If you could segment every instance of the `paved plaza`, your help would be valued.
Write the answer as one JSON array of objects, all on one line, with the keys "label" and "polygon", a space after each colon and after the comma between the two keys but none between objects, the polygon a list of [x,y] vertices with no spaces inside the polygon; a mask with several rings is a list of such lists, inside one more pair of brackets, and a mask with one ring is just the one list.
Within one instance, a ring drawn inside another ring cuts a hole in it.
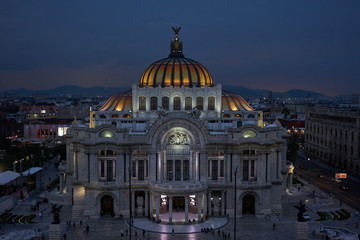
[{"label": "paved plaza", "polygon": [[[312,221],[308,222],[308,235],[309,239],[313,239],[311,232],[315,229],[319,229],[323,226],[331,226],[340,227],[358,233],[360,232],[356,225],[359,220],[355,215],[355,211],[347,206],[341,206],[349,211],[353,215],[350,219],[343,221],[325,221],[321,222],[313,221],[319,218],[315,212],[322,209],[339,209],[339,203],[336,199],[322,206],[313,204],[316,196],[313,195],[313,189],[318,196],[324,194],[318,189],[314,189],[310,184],[299,190],[295,186],[292,192],[288,193],[288,201],[283,204],[283,216],[280,218],[273,216],[266,218],[245,217],[237,218],[237,239],[245,240],[262,239],[297,239],[297,223],[296,218],[298,210],[294,206],[298,204],[300,200],[308,204],[308,212]],[[131,231],[132,239],[159,239],[163,240],[172,239],[185,239],[196,240],[205,239],[209,240],[214,239],[224,239],[223,235],[230,236],[233,240],[234,226],[233,219],[221,218],[214,217],[199,223],[184,224],[179,221],[184,218],[184,213],[173,211],[173,218],[174,224],[163,222],[159,224],[152,222],[146,218],[134,218],[133,226]],[[63,205],[60,212],[62,234],[66,234],[67,240],[72,239],[86,239],[90,240],[109,239],[129,239],[129,236],[122,236],[129,227],[127,221],[108,217],[103,217],[99,219],[73,219],[70,205]],[[1,227],[1,234],[0,239],[22,239],[20,234],[27,235],[29,230],[36,232],[38,236],[42,234],[47,240],[49,236],[49,226],[53,219],[51,212],[52,203],[41,203],[38,210],[31,210],[32,201],[41,199],[45,193],[31,194],[28,200],[19,200],[14,192],[15,202],[15,206],[11,211],[12,214],[22,215],[37,214],[33,220],[35,224],[6,224]],[[44,178],[48,180],[48,176],[54,176],[54,169],[49,168],[48,173],[44,172]],[[206,233],[201,231],[204,227],[215,231]],[[15,238],[10,238],[10,233],[18,232]],[[51,200],[51,195],[56,193],[56,189],[47,195]],[[197,214],[189,215],[189,219],[196,218]],[[89,225],[89,232],[84,232],[84,228]],[[167,220],[166,213],[160,216]],[[275,222],[276,229],[272,230]],[[65,223],[71,221],[70,226]],[[171,233],[174,228],[174,234]]]}]

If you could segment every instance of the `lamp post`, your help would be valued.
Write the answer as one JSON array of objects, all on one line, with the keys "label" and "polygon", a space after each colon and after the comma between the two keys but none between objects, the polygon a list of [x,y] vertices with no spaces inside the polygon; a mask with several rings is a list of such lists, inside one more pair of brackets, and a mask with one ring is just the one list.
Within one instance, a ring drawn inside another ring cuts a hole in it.
[{"label": "lamp post", "polygon": [[130,218],[129,225],[130,225],[129,238],[131,240],[131,236],[132,224],[132,201],[131,186],[131,169],[129,166],[128,170],[129,174],[129,206],[130,216],[129,220]]},{"label": "lamp post", "polygon": [[235,168],[234,175],[234,182],[235,180],[234,188],[234,240],[236,240],[236,216],[237,208],[236,204],[237,194],[237,184],[236,186],[237,181],[236,180],[237,180],[236,175],[237,177],[237,168]]},{"label": "lamp post", "polygon": [[310,184],[310,157],[307,158],[308,162],[308,181]]}]

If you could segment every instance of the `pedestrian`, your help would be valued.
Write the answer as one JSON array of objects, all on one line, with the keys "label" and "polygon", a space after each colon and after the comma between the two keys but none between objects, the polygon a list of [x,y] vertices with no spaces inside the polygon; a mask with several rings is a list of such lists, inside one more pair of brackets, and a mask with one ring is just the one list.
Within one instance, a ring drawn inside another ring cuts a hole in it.
[{"label": "pedestrian", "polygon": [[137,231],[135,231],[135,236],[137,236]]},{"label": "pedestrian", "polygon": [[315,190],[313,190],[313,197],[315,194]]},{"label": "pedestrian", "polygon": [[63,239],[66,240],[67,236],[64,232],[63,237]]},{"label": "pedestrian", "polygon": [[82,225],[82,220],[80,220],[80,225]]},{"label": "pedestrian", "polygon": [[87,225],[86,228],[86,232],[89,232],[89,225]]},{"label": "pedestrian", "polygon": [[273,230],[276,230],[276,226],[274,222],[273,225]]},{"label": "pedestrian", "polygon": [[174,234],[174,228],[172,228],[172,237]]},{"label": "pedestrian", "polygon": [[298,187],[298,193],[300,191],[300,187]]},{"label": "pedestrian", "polygon": [[145,232],[144,228],[142,233],[143,237],[145,236]]}]

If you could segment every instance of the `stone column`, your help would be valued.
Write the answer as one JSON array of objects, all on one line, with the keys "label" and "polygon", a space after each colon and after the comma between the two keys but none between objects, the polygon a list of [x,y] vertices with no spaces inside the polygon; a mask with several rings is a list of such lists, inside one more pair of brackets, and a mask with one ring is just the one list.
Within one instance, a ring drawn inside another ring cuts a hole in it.
[{"label": "stone column", "polygon": [[160,196],[159,195],[155,195],[156,201],[156,220],[158,221],[159,220],[159,216],[160,204]]},{"label": "stone column", "polygon": [[199,164],[199,154],[201,153],[197,152],[195,154],[195,171],[196,171],[195,173],[196,179],[194,180],[198,181],[199,179],[199,172],[198,168],[200,167]]},{"label": "stone column", "polygon": [[221,196],[221,213],[224,217],[225,215],[225,191],[222,191]]},{"label": "stone column", "polygon": [[150,217],[152,220],[153,214],[153,195],[150,191],[149,195],[150,193],[150,199],[149,204],[150,206],[149,207],[150,213]]},{"label": "stone column", "polygon": [[201,219],[201,215],[202,203],[202,196],[200,195],[197,196],[198,210],[198,221],[202,220]]},{"label": "stone column", "polygon": [[211,201],[211,191],[209,191],[208,196],[208,215],[211,216],[212,216]]},{"label": "stone column", "polygon": [[132,207],[132,212],[134,215],[135,211],[135,199],[136,201],[135,196],[135,191],[132,191],[131,196],[132,200],[132,204],[131,209]]},{"label": "stone column", "polygon": [[64,173],[61,172],[59,177],[60,183],[59,181],[59,186],[60,190],[59,188],[59,193],[63,193],[63,183]]},{"label": "stone column", "polygon": [[190,181],[191,181],[195,180],[193,178],[193,152],[194,151],[190,150],[189,161],[189,177]]},{"label": "stone column", "polygon": [[172,217],[173,203],[173,197],[171,196],[169,196],[169,223],[172,223]]},{"label": "stone column", "polygon": [[149,194],[146,190],[145,192],[145,216],[148,216],[148,194]]},{"label": "stone column", "polygon": [[188,223],[189,217],[188,219],[189,205],[189,196],[185,196],[185,223]]},{"label": "stone column", "polygon": [[204,214],[203,212],[204,218],[208,215],[207,214],[208,202],[207,195],[208,194],[204,193],[204,209],[203,207],[204,211]]}]

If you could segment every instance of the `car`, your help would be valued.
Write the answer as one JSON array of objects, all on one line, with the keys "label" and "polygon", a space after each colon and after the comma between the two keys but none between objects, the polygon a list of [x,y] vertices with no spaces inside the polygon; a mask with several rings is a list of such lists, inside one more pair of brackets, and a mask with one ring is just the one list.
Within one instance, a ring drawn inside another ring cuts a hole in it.
[{"label": "car", "polygon": [[310,217],[307,213],[303,213],[303,216],[304,220],[309,221],[310,221]]},{"label": "car", "polygon": [[349,190],[349,187],[346,185],[342,185],[338,187],[342,190],[347,191]]},{"label": "car", "polygon": [[324,177],[324,175],[323,174],[319,174],[318,177],[323,179]]}]

